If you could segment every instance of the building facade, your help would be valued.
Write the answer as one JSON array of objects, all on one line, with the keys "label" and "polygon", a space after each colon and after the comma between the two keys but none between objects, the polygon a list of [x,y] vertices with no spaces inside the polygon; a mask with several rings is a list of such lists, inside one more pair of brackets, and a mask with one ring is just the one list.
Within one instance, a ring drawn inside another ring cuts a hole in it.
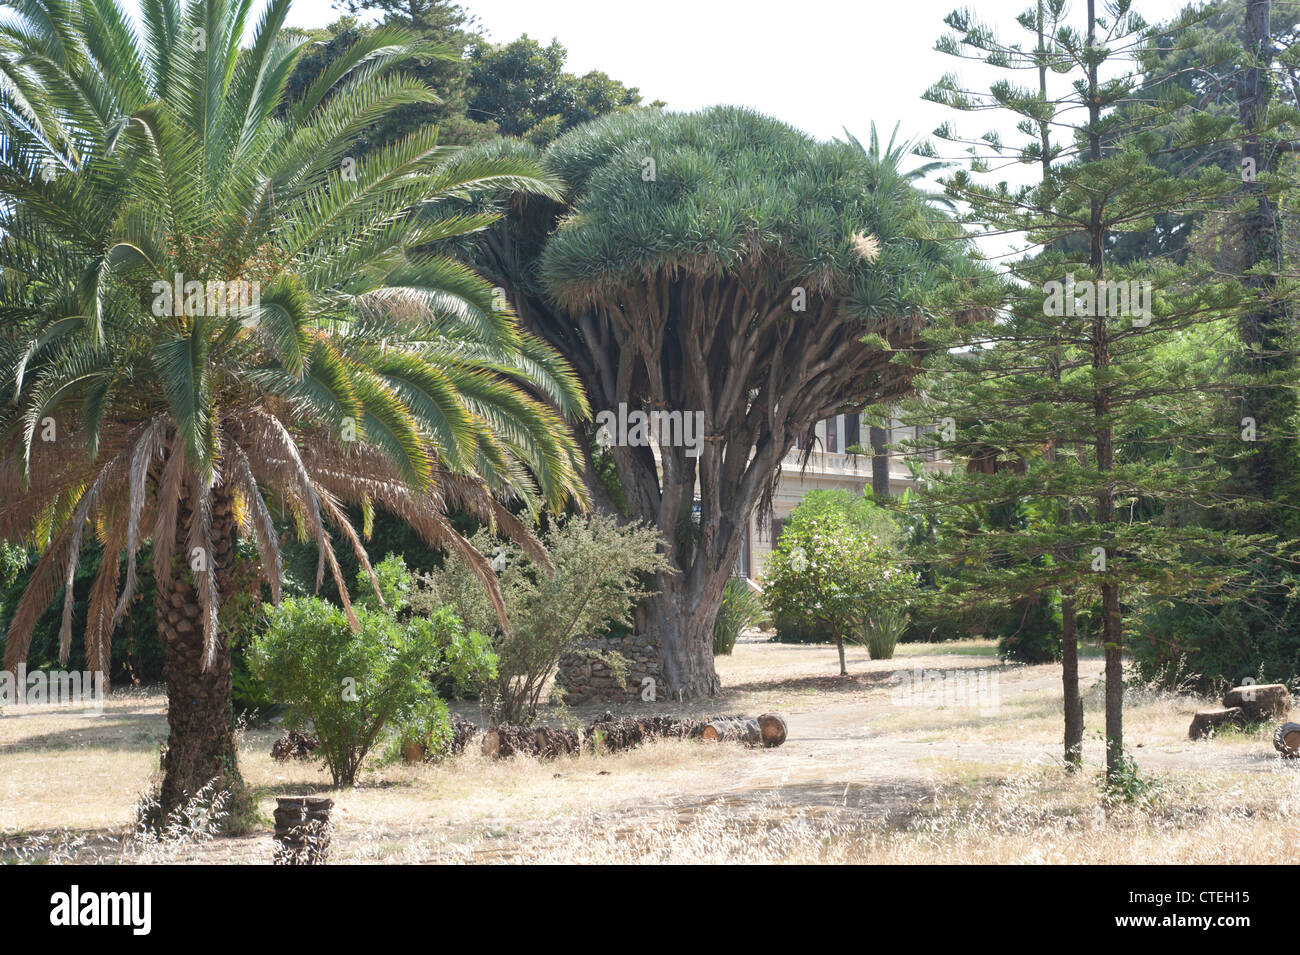
[{"label": "building facade", "polygon": [[[807,442],[812,449],[806,464],[801,463],[805,446],[803,440],[785,456],[773,504],[771,521],[761,520],[757,513],[751,515],[744,548],[737,561],[736,574],[756,583],[761,578],[764,564],[780,535],[784,522],[807,493],[816,490],[843,489],[857,495],[874,483],[872,455],[847,453],[846,448],[869,447],[867,425],[860,414],[844,414],[819,422]],[[888,456],[890,495],[900,495],[917,484],[901,450],[892,450]],[[894,421],[885,434],[886,445],[921,437],[921,429]],[[944,462],[928,459],[925,467],[947,467]]]}]

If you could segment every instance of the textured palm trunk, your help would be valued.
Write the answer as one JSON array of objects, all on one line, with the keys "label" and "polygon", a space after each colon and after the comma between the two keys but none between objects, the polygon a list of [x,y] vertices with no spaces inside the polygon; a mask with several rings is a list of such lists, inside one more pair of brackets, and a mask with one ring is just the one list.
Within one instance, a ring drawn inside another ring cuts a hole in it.
[{"label": "textured palm trunk", "polygon": [[[177,533],[176,570],[169,581],[159,581],[156,604],[157,625],[165,653],[164,672],[167,681],[169,737],[163,763],[164,775],[159,800],[164,820],[185,805],[204,787],[213,782],[215,791],[228,793],[226,808],[234,813],[244,796],[242,779],[238,770],[232,708],[232,660],[228,642],[218,639],[214,660],[205,668],[203,610],[190,570],[191,557],[184,543],[185,534]],[[231,588],[235,537],[234,514],[229,494],[216,489],[213,505],[213,555],[220,597],[227,597]],[[181,509],[182,529],[189,523],[187,509]]]}]

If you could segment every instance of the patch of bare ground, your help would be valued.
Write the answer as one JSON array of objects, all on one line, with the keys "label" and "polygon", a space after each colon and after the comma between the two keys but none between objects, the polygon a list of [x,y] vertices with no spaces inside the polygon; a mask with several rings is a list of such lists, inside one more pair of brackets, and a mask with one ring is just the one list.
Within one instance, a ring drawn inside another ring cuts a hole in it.
[{"label": "patch of bare ground", "polygon": [[[1060,668],[1000,665],[987,642],[957,644],[904,646],[895,660],[872,661],[857,647],[849,651],[849,677],[840,677],[833,647],[742,642],[718,663],[726,692],[708,704],[631,703],[607,708],[619,712],[718,713],[780,711],[788,718],[790,740],[774,751],[668,740],[615,755],[490,761],[474,751],[441,765],[374,764],[355,789],[336,791],[332,862],[1087,862],[1295,862],[1294,819],[1300,768],[1273,755],[1266,729],[1191,743],[1185,736],[1192,714],[1205,700],[1130,688],[1125,738],[1150,785],[1134,804],[1104,800],[1096,783],[1102,753],[1100,660],[1082,661],[1088,733],[1084,769],[1070,774],[1060,765]],[[139,847],[128,837],[132,808],[153,777],[166,728],[164,696],[154,692],[115,695],[99,719],[52,710],[0,716],[0,855],[32,860],[263,863],[271,861],[270,816],[276,794],[329,791],[328,775],[313,763],[276,763],[268,755],[276,729],[247,730],[241,738],[241,769],[257,796],[262,822],[250,835]],[[975,676],[988,693],[976,701],[930,692],[899,692],[924,677],[960,687]],[[546,712],[543,718],[587,721],[606,707]]]}]

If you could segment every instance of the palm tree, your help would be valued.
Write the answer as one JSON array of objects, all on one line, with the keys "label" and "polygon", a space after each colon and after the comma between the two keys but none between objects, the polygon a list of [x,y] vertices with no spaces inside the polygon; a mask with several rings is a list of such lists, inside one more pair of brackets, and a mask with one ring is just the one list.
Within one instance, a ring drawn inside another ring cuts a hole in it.
[{"label": "palm tree", "polygon": [[441,241],[486,227],[492,216],[445,212],[446,202],[482,191],[519,188],[555,196],[557,183],[525,160],[467,158],[438,145],[435,129],[420,129],[361,160],[348,155],[364,128],[400,105],[433,100],[430,90],[396,70],[423,50],[413,34],[381,27],[330,64],[297,103],[285,103],[285,86],[305,42],[282,31],[290,0],[271,0],[244,47],[253,0],[144,0],[140,34],[116,0],[18,0],[0,34],[0,303],[7,400],[0,414],[0,537],[36,543],[43,550],[7,632],[5,667],[23,660],[38,616],[63,587],[61,654],[70,650],[73,578],[85,535],[95,534],[107,555],[91,589],[85,644],[90,667],[107,672],[110,636],[136,590],[138,552],[151,542],[171,727],[159,804],[169,813],[213,779],[221,789],[240,789],[230,714],[231,664],[217,610],[241,586],[234,553],[240,536],[255,543],[257,576],[279,597],[283,563],[273,513],[287,513],[319,549],[318,587],[328,568],[349,605],[331,535],[342,539],[368,571],[366,549],[346,510],[382,508],[408,521],[430,545],[454,549],[478,570],[503,613],[489,564],[445,519],[449,507],[472,510],[546,559],[527,525],[502,503],[562,506],[579,490],[578,453],[562,417],[588,414],[580,389],[562,360],[519,329],[500,295],[468,268],[436,251]]}]

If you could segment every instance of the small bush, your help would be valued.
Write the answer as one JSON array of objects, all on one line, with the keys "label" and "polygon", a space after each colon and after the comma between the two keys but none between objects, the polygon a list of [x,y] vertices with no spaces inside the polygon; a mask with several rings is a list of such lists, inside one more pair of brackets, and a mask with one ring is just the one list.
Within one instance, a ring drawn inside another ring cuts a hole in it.
[{"label": "small bush", "polygon": [[504,566],[497,576],[510,623],[509,633],[500,627],[484,587],[460,558],[450,558],[442,569],[419,577],[411,603],[417,611],[446,604],[455,607],[467,624],[493,634],[492,645],[499,659],[493,691],[494,719],[515,724],[533,719],[543,689],[562,656],[584,638],[604,635],[617,626],[630,624],[634,604],[649,593],[643,583],[646,577],[669,566],[659,552],[660,538],[654,527],[621,525],[604,516],[559,520],[542,536],[555,570],[551,574],[535,564],[512,544],[496,545],[485,531],[474,537],[473,544],[486,554],[497,549]]},{"label": "small bush", "polygon": [[247,657],[253,673],[265,683],[272,698],[289,705],[290,725],[299,729],[309,721],[321,744],[316,753],[330,769],[335,785],[353,785],[361,765],[388,723],[407,724],[447,710],[438,707],[430,678],[441,675],[488,680],[494,678],[496,661],[483,634],[466,631],[451,607],[435,607],[427,617],[399,621],[409,583],[401,588],[400,558],[390,558],[376,570],[382,583],[388,576],[399,585],[384,595],[389,606],[381,609],[373,596],[355,603],[356,628],[351,627],[343,609],[316,597],[288,598],[278,607],[267,607],[269,626],[253,640]]},{"label": "small bush", "polygon": [[861,639],[867,618],[890,609],[903,610],[916,594],[916,577],[881,539],[836,509],[801,511],[802,505],[794,513],[777,546],[768,559],[764,574],[764,603],[774,615],[803,616],[828,629],[838,649],[841,675],[847,674],[843,645],[845,640]]},{"label": "small bush", "polygon": [[760,626],[767,619],[761,600],[742,579],[731,578],[724,589],[722,602],[715,620],[713,632],[713,655],[730,655],[741,632],[746,629]]}]

